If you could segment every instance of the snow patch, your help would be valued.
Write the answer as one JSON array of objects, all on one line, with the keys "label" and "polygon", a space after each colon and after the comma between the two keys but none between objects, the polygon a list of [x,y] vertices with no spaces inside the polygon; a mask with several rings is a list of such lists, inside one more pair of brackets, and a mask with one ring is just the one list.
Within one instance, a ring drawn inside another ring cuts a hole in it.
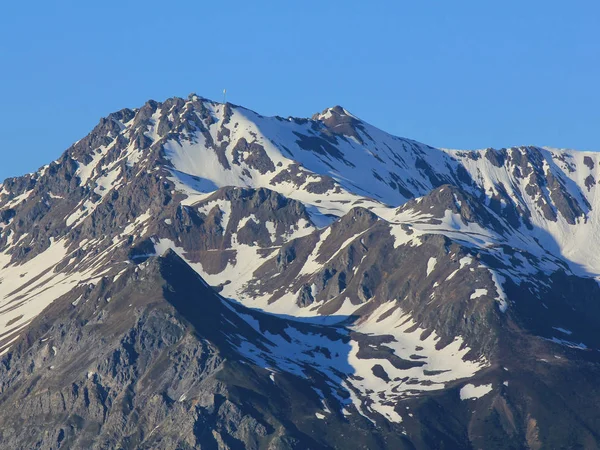
[{"label": "snow patch", "polygon": [[461,388],[460,393],[460,400],[471,400],[478,399],[486,395],[492,391],[492,384],[488,384],[477,386],[471,384],[467,384]]},{"label": "snow patch", "polygon": [[475,290],[475,291],[470,297],[471,300],[487,295],[488,291],[487,289],[483,289],[479,288]]},{"label": "snow patch", "polygon": [[427,271],[426,276],[428,276],[432,273],[435,268],[437,261],[438,260],[434,257],[430,257],[427,263]]}]

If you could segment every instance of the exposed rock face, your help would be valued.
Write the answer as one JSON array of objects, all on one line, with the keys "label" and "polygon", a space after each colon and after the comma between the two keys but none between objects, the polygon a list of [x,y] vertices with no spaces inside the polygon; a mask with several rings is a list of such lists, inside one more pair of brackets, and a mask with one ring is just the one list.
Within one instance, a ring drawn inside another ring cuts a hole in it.
[{"label": "exposed rock face", "polygon": [[597,448],[600,434],[596,381],[599,374],[600,272],[597,187],[599,155],[529,147],[467,152],[441,150],[384,133],[337,106],[307,119],[268,118],[232,104],[221,105],[193,95],[112,113],[57,160],[33,174],[7,180],[0,186],[0,439],[5,448],[237,449],[376,448]]},{"label": "exposed rock face", "polygon": [[[150,259],[139,267],[132,266],[113,284],[104,279],[93,289],[86,292],[78,306],[71,301],[80,292],[73,292],[59,299],[29,326],[25,336],[16,344],[0,370],[2,393],[0,416],[3,425],[0,438],[9,448],[155,448],[168,449],[191,448],[262,448],[277,449],[330,447],[322,437],[309,435],[319,420],[311,410],[319,410],[319,399],[306,381],[294,380],[282,373],[280,382],[270,381],[268,371],[247,365],[235,350],[240,338],[258,343],[262,337],[241,319],[240,313],[253,314],[242,307],[228,306],[178,257],[170,250],[164,257]],[[380,443],[384,433],[377,431],[371,436],[354,436],[360,440],[356,448]],[[332,424],[352,436],[357,432],[340,418],[332,417]],[[283,318],[261,317],[275,328],[288,326]],[[403,438],[390,436],[390,441],[402,448],[408,448]],[[281,383],[283,392],[273,395],[276,383]],[[305,403],[304,407],[291,406],[290,401]]]}]

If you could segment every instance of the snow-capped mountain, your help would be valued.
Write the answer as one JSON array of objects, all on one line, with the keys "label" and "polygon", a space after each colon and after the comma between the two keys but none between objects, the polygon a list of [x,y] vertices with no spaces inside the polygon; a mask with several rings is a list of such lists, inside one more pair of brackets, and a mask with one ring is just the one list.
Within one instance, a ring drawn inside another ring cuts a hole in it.
[{"label": "snow-capped mountain", "polygon": [[[0,187],[0,393],[0,440],[15,448],[274,448],[594,448],[600,441],[600,416],[584,404],[596,396],[593,375],[598,372],[600,271],[597,184],[600,159],[596,153],[528,147],[466,151],[438,149],[380,131],[337,105],[309,119],[266,117],[247,109],[190,95],[111,114],[54,162],[35,173],[5,181]],[[20,420],[10,417],[18,407]]]}]

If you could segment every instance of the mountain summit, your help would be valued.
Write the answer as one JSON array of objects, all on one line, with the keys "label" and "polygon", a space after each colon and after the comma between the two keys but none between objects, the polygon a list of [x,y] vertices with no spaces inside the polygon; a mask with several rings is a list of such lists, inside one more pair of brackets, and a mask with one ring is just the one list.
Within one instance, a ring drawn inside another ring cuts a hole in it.
[{"label": "mountain summit", "polygon": [[237,105],[217,103],[194,94],[112,113],[57,160],[32,174],[6,180],[0,187],[0,438],[6,448],[236,449],[465,448],[596,448],[600,446],[600,414],[596,413],[600,314],[600,215],[598,187],[600,157],[597,153],[530,147],[468,151],[439,149],[383,132],[337,105],[307,119],[266,117]]}]

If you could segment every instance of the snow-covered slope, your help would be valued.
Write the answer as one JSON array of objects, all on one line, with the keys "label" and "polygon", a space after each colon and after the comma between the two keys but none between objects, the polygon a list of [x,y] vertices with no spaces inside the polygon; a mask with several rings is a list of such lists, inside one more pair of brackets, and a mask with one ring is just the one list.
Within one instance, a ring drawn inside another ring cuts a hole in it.
[{"label": "snow-covered slope", "polygon": [[527,228],[523,233],[540,243],[545,249],[569,262],[571,268],[578,274],[597,276],[600,272],[600,260],[596,251],[599,236],[597,183],[600,158],[598,153],[528,147],[498,150],[488,150],[465,153],[457,151],[451,152],[463,165],[486,194],[488,205],[495,201],[497,213],[518,215],[507,210],[506,206],[515,206]]},{"label": "snow-covered slope", "polygon": [[[245,108],[218,104],[194,97],[179,112],[181,119],[191,110],[200,108],[203,112],[202,120],[196,123],[196,129],[188,130],[174,139],[164,136],[165,155],[175,170],[175,175],[184,183],[188,176],[197,177],[197,189],[212,190],[216,187],[231,186],[268,188],[316,207],[323,212],[341,215],[357,204],[371,204],[375,201],[397,206],[410,198],[426,193],[434,187],[453,180],[456,164],[445,154],[425,145],[392,136],[362,122],[340,107],[331,108],[311,120],[262,116]],[[154,113],[149,134],[156,135],[156,128],[174,113],[163,108]]]}]

